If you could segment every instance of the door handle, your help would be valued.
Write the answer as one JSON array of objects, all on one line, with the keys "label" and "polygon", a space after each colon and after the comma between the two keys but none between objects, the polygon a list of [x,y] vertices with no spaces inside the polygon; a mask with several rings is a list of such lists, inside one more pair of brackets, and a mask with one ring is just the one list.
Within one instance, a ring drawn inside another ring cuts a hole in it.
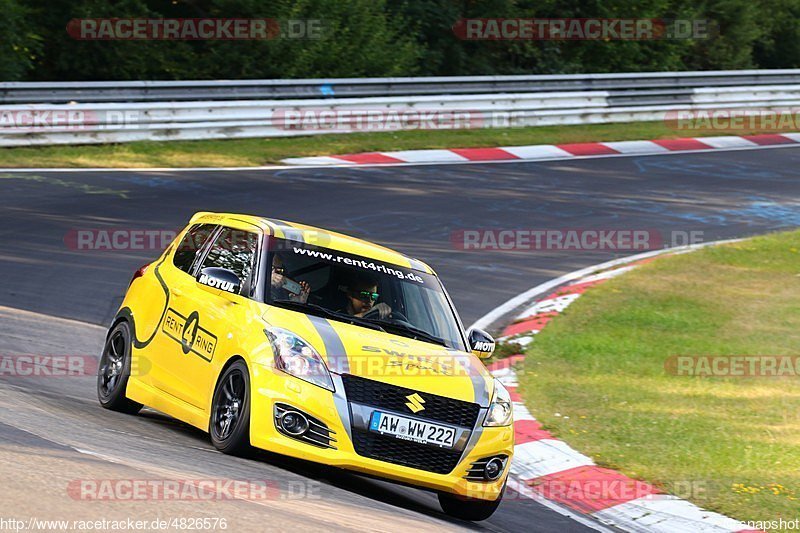
[{"label": "door handle", "polygon": [[173,288],[171,288],[170,291],[175,297],[179,297],[183,296],[183,291],[179,289]]}]

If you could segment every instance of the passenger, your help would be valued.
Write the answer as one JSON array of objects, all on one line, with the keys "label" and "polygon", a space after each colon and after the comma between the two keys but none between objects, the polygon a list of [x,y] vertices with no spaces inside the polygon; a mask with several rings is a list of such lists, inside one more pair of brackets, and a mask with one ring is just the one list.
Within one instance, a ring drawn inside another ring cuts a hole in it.
[{"label": "passenger", "polygon": [[286,271],[282,257],[276,254],[273,258],[271,274],[270,291],[272,300],[288,300],[302,303],[306,303],[311,289],[310,285],[305,281],[296,282],[286,275]]}]

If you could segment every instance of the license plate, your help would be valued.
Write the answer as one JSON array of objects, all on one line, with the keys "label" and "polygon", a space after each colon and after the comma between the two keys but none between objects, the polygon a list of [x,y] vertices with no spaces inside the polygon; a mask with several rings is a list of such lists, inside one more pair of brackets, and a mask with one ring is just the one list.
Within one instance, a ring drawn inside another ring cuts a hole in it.
[{"label": "license plate", "polygon": [[393,436],[400,439],[447,448],[451,448],[455,445],[456,430],[450,427],[386,413],[373,411],[370,423],[370,430],[381,434]]}]

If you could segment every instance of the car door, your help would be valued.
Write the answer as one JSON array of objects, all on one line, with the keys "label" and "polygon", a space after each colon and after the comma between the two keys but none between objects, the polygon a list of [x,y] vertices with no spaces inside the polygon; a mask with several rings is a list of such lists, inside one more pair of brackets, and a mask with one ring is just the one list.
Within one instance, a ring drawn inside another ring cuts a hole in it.
[{"label": "car door", "polygon": [[203,256],[203,252],[218,229],[217,224],[195,224],[186,231],[171,257],[160,266],[158,274],[166,287],[167,293],[166,309],[161,310],[161,321],[151,343],[146,351],[147,360],[144,364],[148,370],[148,383],[171,396],[186,401],[189,384],[185,382],[187,377],[183,375],[174,363],[175,353],[180,350],[184,334],[188,330],[184,314],[186,306],[183,301],[195,282],[194,273],[199,262]]},{"label": "car door", "polygon": [[[261,237],[259,229],[249,224],[232,222],[221,227],[215,234],[194,269],[194,276],[175,287],[181,294],[175,301],[175,321],[181,325],[181,342],[177,343],[168,362],[171,374],[180,376],[179,389],[175,395],[199,409],[207,410],[219,369],[228,356],[239,352],[237,343],[242,337],[241,330],[246,327],[249,297],[256,278],[256,266]],[[234,294],[199,283],[196,278],[207,267],[225,268],[233,272],[240,280],[240,294]]]}]

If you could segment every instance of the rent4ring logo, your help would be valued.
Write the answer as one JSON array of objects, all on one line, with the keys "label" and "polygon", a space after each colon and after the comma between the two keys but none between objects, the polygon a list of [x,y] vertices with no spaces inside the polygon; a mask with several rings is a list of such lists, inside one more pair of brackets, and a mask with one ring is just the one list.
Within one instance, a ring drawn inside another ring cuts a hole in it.
[{"label": "rent4ring logo", "polygon": [[213,358],[217,342],[217,337],[209,331],[199,326],[199,315],[197,311],[192,312],[188,318],[182,315],[173,309],[169,307],[162,324],[163,333],[180,344],[184,354],[193,353],[205,360],[210,362]]},{"label": "rent4ring logo", "polygon": [[695,244],[703,241],[703,232],[695,230],[688,231],[676,230],[665,232],[649,229],[590,229],[571,228],[567,229],[472,229],[458,230],[451,233],[451,242],[454,249],[468,251],[588,251],[603,250],[626,251],[646,251]]}]

